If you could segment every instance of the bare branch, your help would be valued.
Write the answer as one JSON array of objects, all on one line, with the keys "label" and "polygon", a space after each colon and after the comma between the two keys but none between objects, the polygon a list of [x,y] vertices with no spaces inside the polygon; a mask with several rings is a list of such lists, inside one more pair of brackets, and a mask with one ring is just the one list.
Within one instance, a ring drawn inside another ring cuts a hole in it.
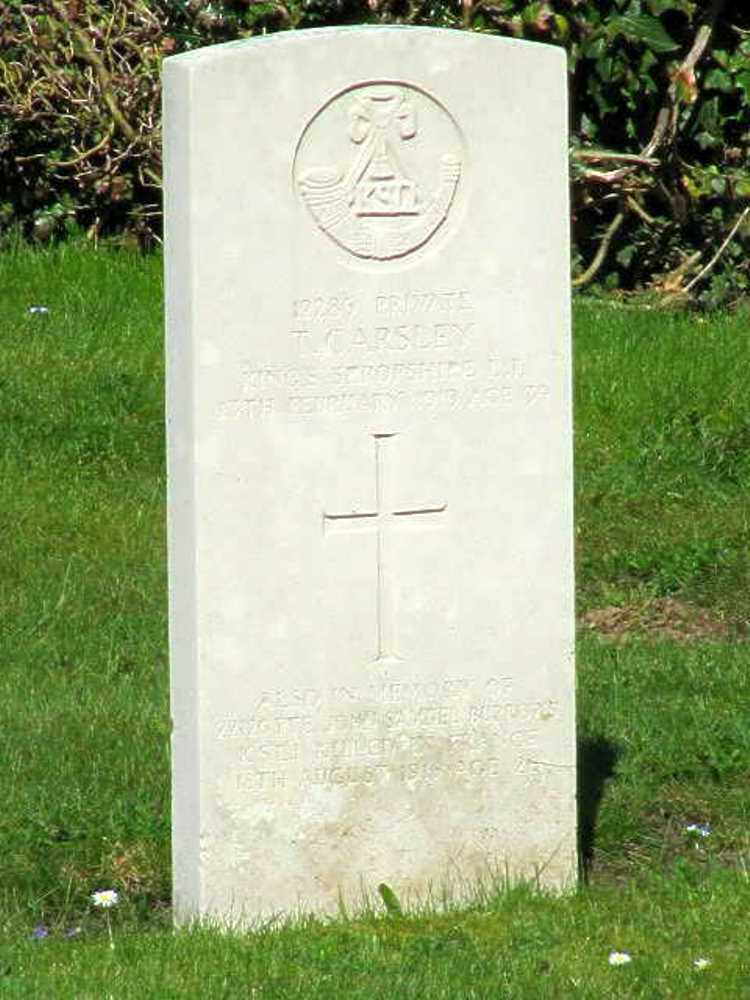
[{"label": "bare branch", "polygon": [[104,136],[97,144],[70,160],[64,161],[51,161],[49,165],[54,168],[69,167],[75,166],[91,156],[105,147],[107,143],[111,138],[115,127],[111,124]]},{"label": "bare branch", "polygon": [[653,287],[657,290],[666,293],[670,293],[664,301],[671,302],[675,297],[683,294],[682,281],[685,275],[700,259],[702,255],[701,251],[697,251],[683,258],[680,264],[661,278],[658,282],[654,282]]},{"label": "bare branch", "polygon": [[580,287],[590,282],[597,274],[605,260],[612,240],[623,223],[625,216],[624,210],[620,210],[614,218],[605,232],[594,258],[591,264],[584,273],[572,281],[573,287]]},{"label": "bare branch", "polygon": [[571,155],[574,160],[580,160],[588,162],[594,162],[611,161],[637,164],[652,167],[660,166],[660,160],[638,154],[620,153],[612,151],[592,149],[576,149],[572,151]]},{"label": "bare branch", "polygon": [[750,206],[747,206],[740,214],[724,240],[716,252],[706,265],[701,270],[684,288],[684,293],[688,294],[692,288],[710,272],[716,264],[732,240],[739,228],[750,213]]},{"label": "bare branch", "polygon": [[656,225],[656,220],[650,215],[649,215],[640,203],[635,197],[629,195],[626,199],[626,205],[648,225]]}]

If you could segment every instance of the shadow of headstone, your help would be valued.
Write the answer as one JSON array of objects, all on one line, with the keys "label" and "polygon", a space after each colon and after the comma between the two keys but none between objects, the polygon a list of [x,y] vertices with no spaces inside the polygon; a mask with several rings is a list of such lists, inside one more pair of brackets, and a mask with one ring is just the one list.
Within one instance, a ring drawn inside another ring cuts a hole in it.
[{"label": "shadow of headstone", "polygon": [[596,822],[604,790],[605,783],[615,774],[615,766],[622,753],[622,749],[602,736],[594,736],[581,739],[578,743],[578,808],[579,854],[581,861],[581,876],[585,882],[588,878],[594,851]]}]

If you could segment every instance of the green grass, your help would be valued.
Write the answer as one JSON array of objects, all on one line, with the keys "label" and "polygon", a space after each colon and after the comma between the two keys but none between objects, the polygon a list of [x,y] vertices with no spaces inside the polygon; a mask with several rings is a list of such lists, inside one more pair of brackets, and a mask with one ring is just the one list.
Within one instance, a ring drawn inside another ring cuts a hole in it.
[{"label": "green grass", "polygon": [[[7,875],[0,882],[5,907],[22,907],[35,922],[81,906],[90,880],[113,878],[115,868],[138,868],[137,902],[168,896],[169,811],[164,512],[163,375],[159,260],[67,250],[54,254],[21,253],[0,258],[2,382],[0,424],[4,430],[0,463],[1,508],[4,525],[0,575],[0,696],[6,808],[0,815],[0,841]],[[28,314],[30,303],[46,305],[49,314]]]},{"label": "green grass", "polygon": [[[522,889],[497,896],[460,913],[397,919],[384,918],[326,924],[309,920],[294,927],[245,935],[225,935],[205,929],[171,935],[114,929],[115,951],[102,939],[17,940],[4,952],[5,988],[16,988],[19,996],[56,996],[96,1000],[108,996],[123,998],[312,998],[454,1000],[474,998],[588,998],[627,997],[656,998],[715,997],[738,998],[747,996],[749,970],[743,931],[750,902],[749,886],[718,870],[708,882],[684,869],[668,880],[658,879],[621,891],[605,889],[554,901]],[[610,969],[606,957],[612,948],[626,949],[632,957],[631,965]],[[693,960],[708,954],[713,964],[704,972],[695,971]]]},{"label": "green grass", "polygon": [[[334,922],[298,921],[240,936],[204,928],[173,934],[170,928],[168,699],[167,692],[160,258],[70,247],[45,254],[22,250],[0,256],[0,514],[0,763],[0,995],[14,997],[113,998],[272,997],[337,998],[750,997],[744,928],[750,909],[750,672],[747,668],[750,448],[747,324],[741,317],[698,319],[583,302],[576,310],[576,420],[578,595],[581,618],[603,607],[627,612],[633,627],[616,641],[582,628],[578,654],[582,830],[588,880],[572,896],[551,899],[529,889],[485,890],[464,910],[391,916],[379,912]],[[670,641],[640,625],[668,599],[702,623],[692,641]],[[91,891],[116,887],[123,901],[112,913],[115,949],[110,949],[103,914],[90,907]],[[622,968],[608,967],[610,949],[627,950],[634,960]],[[698,973],[691,963],[706,954],[711,968]],[[687,831],[690,824],[709,824],[709,837]],[[50,936],[34,941],[31,929],[44,924]],[[28,314],[30,304],[46,305],[48,314]]]},{"label": "green grass", "polygon": [[700,318],[587,304],[578,308],[576,330],[576,444],[579,607],[584,610],[602,603],[618,604],[676,594],[707,609],[741,635],[750,622],[747,595],[750,578],[750,516],[745,498],[750,477],[750,358],[748,317]]}]

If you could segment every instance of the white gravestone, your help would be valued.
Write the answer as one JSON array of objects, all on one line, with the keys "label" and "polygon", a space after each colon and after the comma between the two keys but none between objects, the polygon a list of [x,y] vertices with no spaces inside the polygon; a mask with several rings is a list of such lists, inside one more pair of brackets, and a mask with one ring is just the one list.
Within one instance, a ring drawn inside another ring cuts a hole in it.
[{"label": "white gravestone", "polygon": [[357,907],[385,881],[404,902],[470,894],[475,881],[530,878],[555,888],[573,883],[576,871],[571,432],[565,55],[560,49],[460,32],[394,27],[290,32],[170,58],[165,67],[171,663],[172,667],[174,892],[177,920],[208,914],[227,923],[302,911]]}]

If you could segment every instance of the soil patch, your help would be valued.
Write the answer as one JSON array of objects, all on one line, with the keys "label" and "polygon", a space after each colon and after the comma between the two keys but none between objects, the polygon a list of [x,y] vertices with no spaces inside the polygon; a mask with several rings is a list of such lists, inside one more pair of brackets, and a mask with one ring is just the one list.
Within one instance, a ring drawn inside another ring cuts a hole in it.
[{"label": "soil patch", "polygon": [[645,605],[625,606],[612,606],[590,610],[582,616],[583,628],[619,641],[625,641],[629,638],[646,635],[658,638],[678,641],[723,640],[731,638],[735,631],[728,622],[712,613],[689,603],[672,598],[659,598]]}]

